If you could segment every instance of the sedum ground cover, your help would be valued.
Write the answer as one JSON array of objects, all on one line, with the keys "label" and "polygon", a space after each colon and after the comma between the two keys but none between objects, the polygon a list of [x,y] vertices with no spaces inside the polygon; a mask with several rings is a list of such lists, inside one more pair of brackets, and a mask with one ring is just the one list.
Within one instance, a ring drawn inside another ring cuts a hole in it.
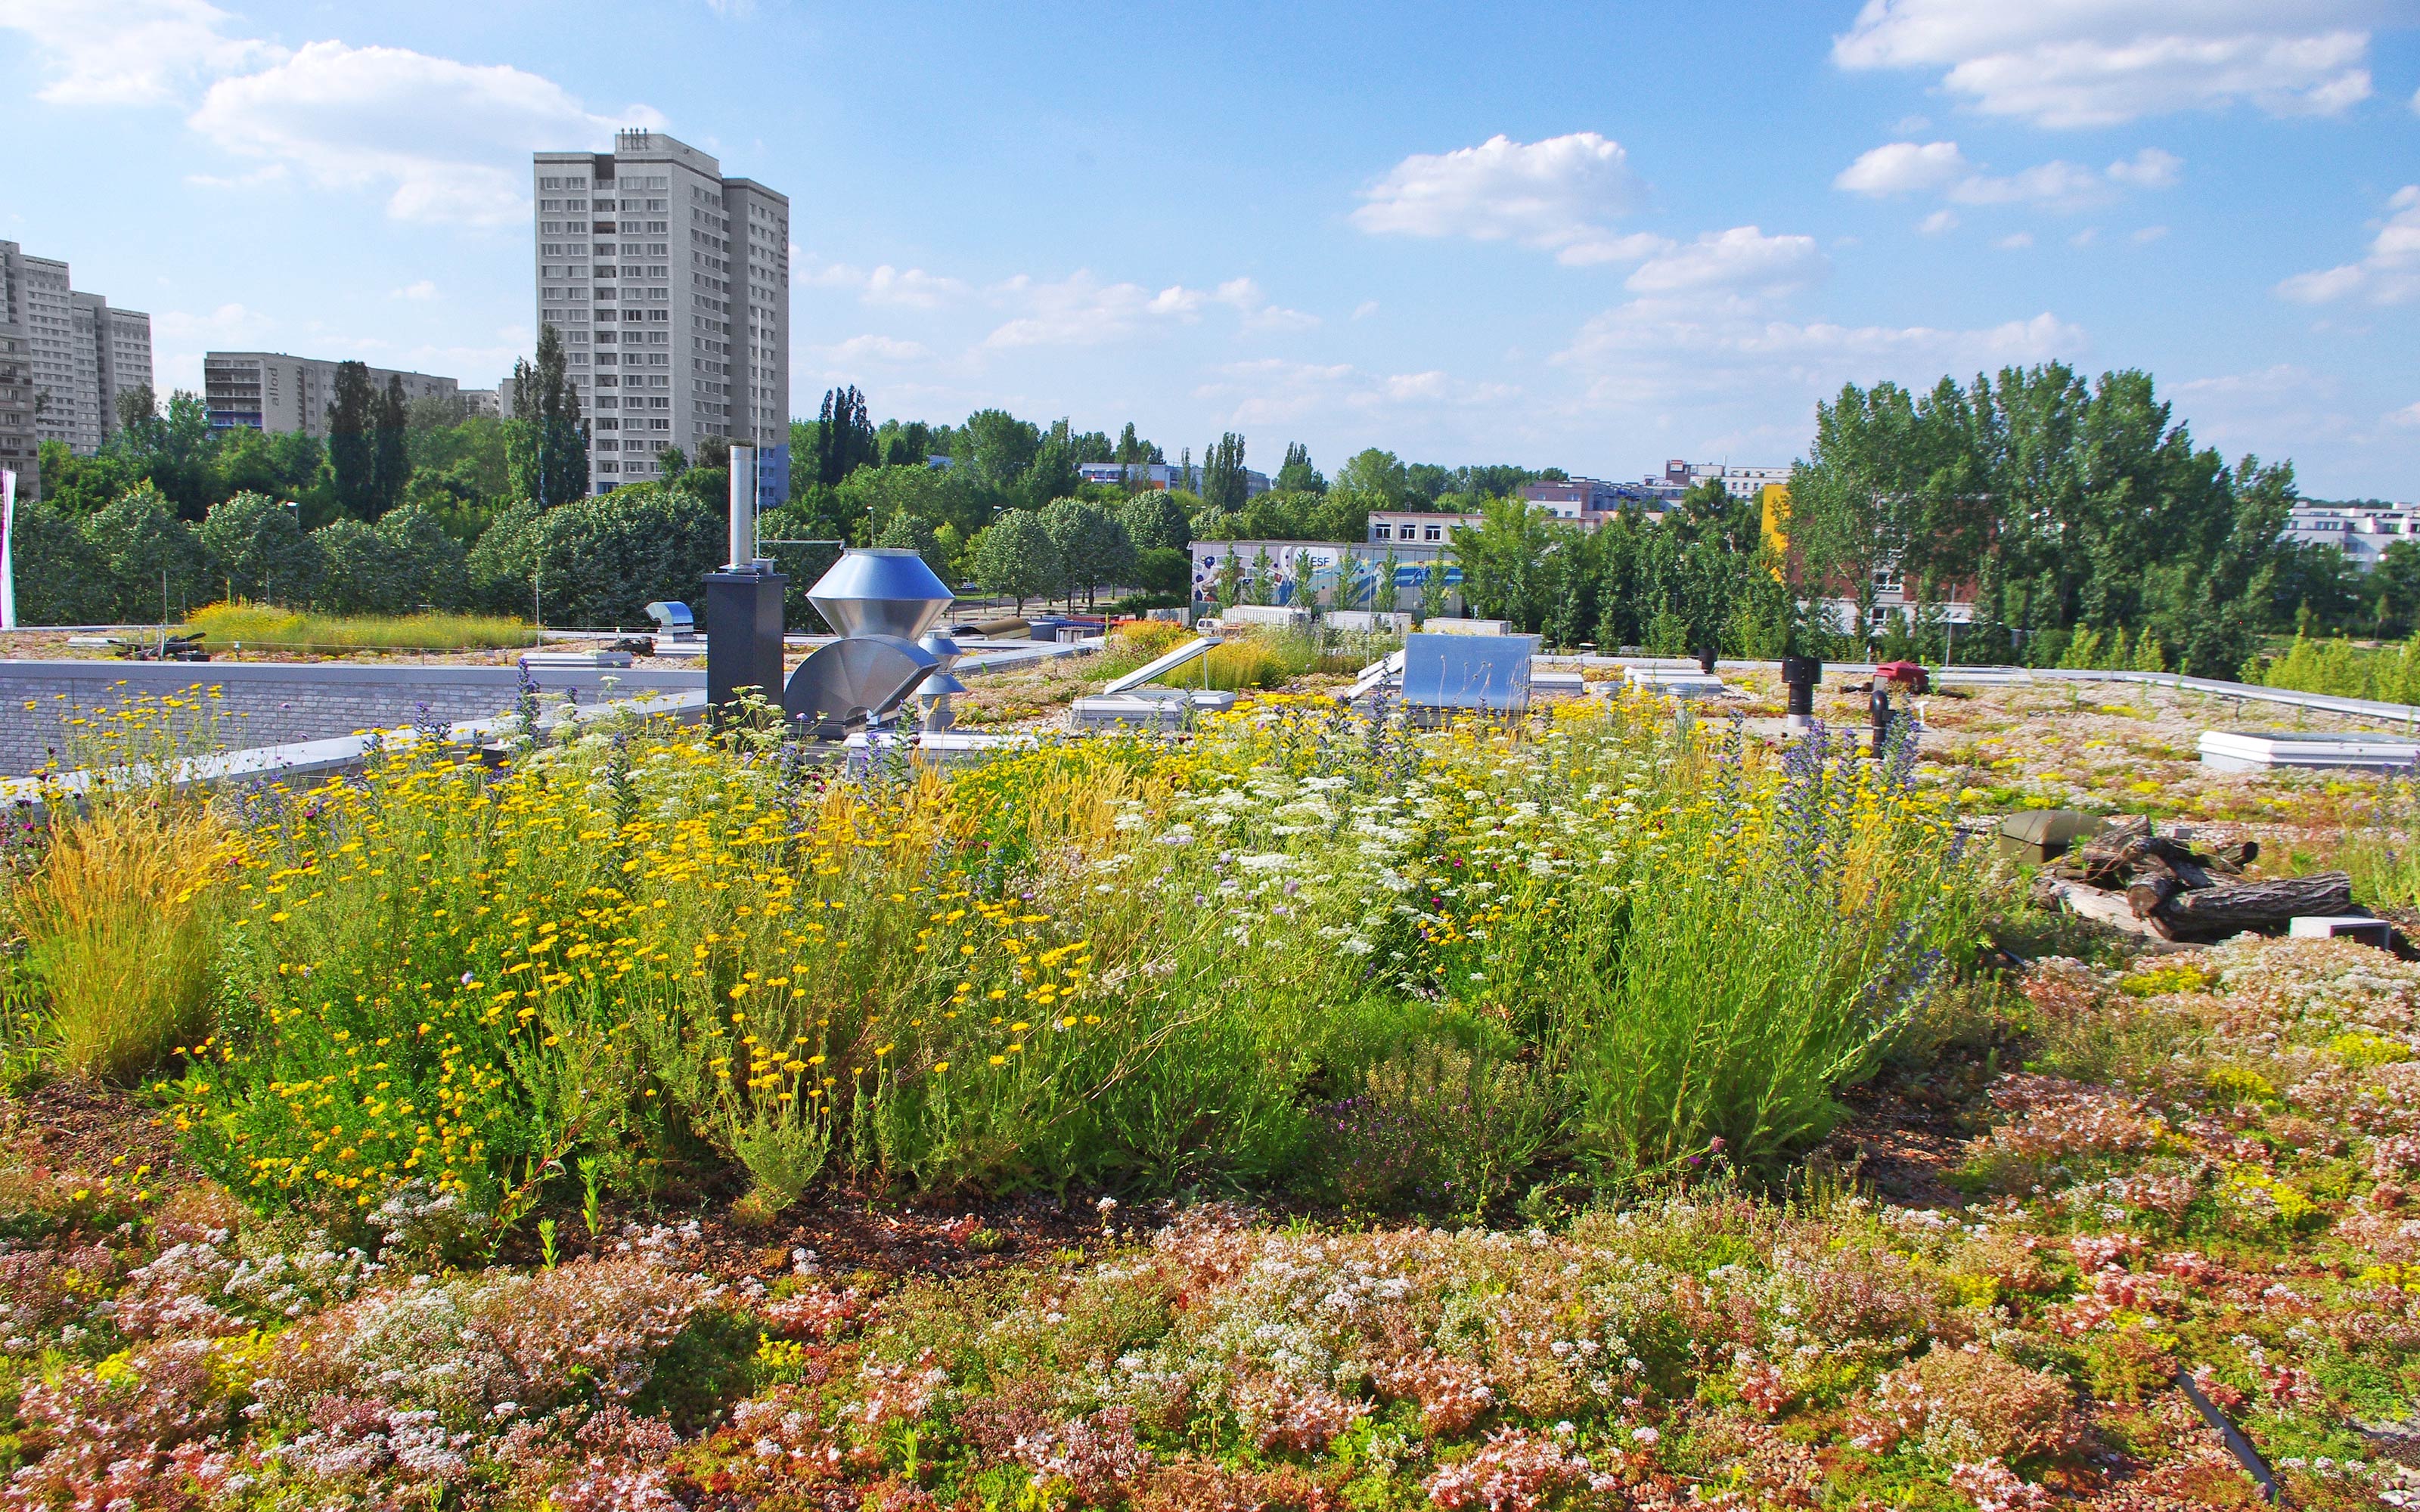
[{"label": "sedum ground cover", "polygon": [[[128,792],[11,840],[4,988],[20,1083],[0,1172],[0,1501],[21,1507],[1428,1507],[2251,1505],[2257,1493],[2175,1383],[2180,1374],[2245,1427],[2297,1505],[2404,1504],[2419,1273],[2416,968],[2352,945],[2255,941],[2149,959],[2013,913],[2017,880],[1960,838],[1943,785],[1909,761],[1773,751],[1648,702],[1570,706],[1526,728],[1419,732],[1277,698],[1176,744],[1074,741],[959,770],[815,768],[775,740],[635,722],[561,744],[534,731],[507,769],[396,750],[360,779],[205,808]],[[1921,1180],[1867,1180],[1860,1151],[1920,1155]],[[923,1237],[911,1252],[841,1243],[844,1221]],[[98,885],[130,851],[148,857],[141,887]],[[1988,933],[2045,958],[2002,974]],[[124,957],[103,989],[76,965]]]}]

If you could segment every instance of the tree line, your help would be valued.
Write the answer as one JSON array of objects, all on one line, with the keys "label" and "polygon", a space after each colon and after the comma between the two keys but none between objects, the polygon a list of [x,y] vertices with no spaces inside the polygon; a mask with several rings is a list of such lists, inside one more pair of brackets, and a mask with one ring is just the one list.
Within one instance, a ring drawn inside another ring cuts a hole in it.
[{"label": "tree line", "polygon": [[[2420,542],[2397,542],[2366,579],[2333,548],[2288,545],[2280,538],[2297,496],[2290,464],[2226,458],[2199,444],[2142,371],[2111,371],[2095,380],[2056,363],[1940,383],[1920,394],[1889,383],[1848,387],[1818,408],[1814,435],[1773,521],[1759,501],[1730,500],[1709,482],[1657,517],[1632,509],[1590,533],[1513,503],[1488,507],[1482,525],[1454,532],[1470,608],[1558,640],[1674,653],[1880,655],[2036,665],[2119,665],[2232,678],[2258,658],[2266,634],[2290,629],[2409,633],[2420,609]],[[1877,600],[1896,586],[1905,605],[1882,614]],[[1947,605],[1972,606],[1953,625]]]},{"label": "tree line", "polygon": [[[873,418],[854,387],[827,393],[815,419],[793,422],[790,500],[761,517],[766,538],[914,548],[950,583],[1011,598],[1095,605],[1106,590],[1139,590],[1126,607],[1185,601],[1193,540],[1360,543],[1373,510],[1437,510],[1480,517],[1451,539],[1468,608],[1564,643],[1769,655],[1792,647],[2053,664],[2124,642],[2127,659],[2233,676],[2270,631],[2408,633],[2420,610],[2420,542],[2398,542],[2366,578],[2331,548],[2288,547],[2278,538],[2295,495],[2291,469],[2200,448],[2139,371],[2084,378],[2050,363],[1915,391],[1850,385],[1822,406],[1780,520],[1707,483],[1658,514],[1634,508],[1585,532],[1519,500],[1522,485],[1561,473],[1506,465],[1449,469],[1365,449],[1325,475],[1299,442],[1288,447],[1266,492],[1249,494],[1243,436],[1178,450],[1176,488],[1083,481],[1086,462],[1166,463],[1169,454],[1128,424],[1115,436],[982,409],[955,424]],[[21,611],[29,623],[146,622],[227,596],[345,611],[474,609],[566,624],[639,624],[649,598],[688,595],[721,558],[728,446],[711,437],[694,457],[666,450],[661,479],[590,492],[588,427],[551,330],[513,375],[513,419],[465,417],[448,404],[376,389],[359,363],[339,371],[328,438],[210,429],[197,395],[128,395],[117,432],[90,458],[45,446],[42,497],[22,507],[16,542]],[[793,579],[795,620],[811,624],[803,591],[837,550],[830,545],[770,548]],[[1876,595],[1896,580],[1917,608],[1877,621]],[[1973,623],[1951,627],[1936,606],[1972,602]]]},{"label": "tree line", "polygon": [[[512,375],[510,420],[468,416],[446,399],[406,400],[398,381],[378,388],[363,363],[339,365],[325,436],[211,428],[198,394],[123,395],[119,427],[94,456],[43,448],[40,498],[22,502],[15,541],[21,614],[27,624],[149,623],[220,599],[261,600],[337,612],[474,609],[575,625],[640,625],[650,598],[689,596],[722,556],[728,443],[709,437],[693,457],[666,448],[658,479],[594,494],[587,458],[591,427],[551,328]],[[1085,483],[1077,471],[1087,462],[1167,463],[1168,453],[1127,423],[1116,436],[983,409],[956,424],[872,419],[863,393],[849,387],[827,393],[816,418],[793,423],[790,500],[760,517],[767,539],[908,547],[951,581],[1012,597],[1094,604],[1109,588],[1140,589],[1138,603],[1180,603],[1190,589],[1187,548],[1197,536],[1323,539],[1342,529],[1358,538],[1369,508],[1465,508],[1479,488],[1513,486],[1534,475],[1513,468],[1446,470],[1368,451],[1344,465],[1332,486],[1298,444],[1288,451],[1276,491],[1248,497],[1245,439],[1233,433],[1177,455],[1181,479],[1200,479],[1199,490]],[[793,621],[814,623],[803,594],[835,547],[769,548],[792,578]]]}]

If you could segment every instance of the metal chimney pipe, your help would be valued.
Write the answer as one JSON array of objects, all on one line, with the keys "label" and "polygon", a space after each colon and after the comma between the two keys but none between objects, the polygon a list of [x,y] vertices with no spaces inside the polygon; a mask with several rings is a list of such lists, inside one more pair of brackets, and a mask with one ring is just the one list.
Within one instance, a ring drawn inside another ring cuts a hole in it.
[{"label": "metal chimney pipe", "polygon": [[756,450],[752,446],[733,445],[729,452],[729,554],[725,571],[747,572],[755,570],[757,484]]}]

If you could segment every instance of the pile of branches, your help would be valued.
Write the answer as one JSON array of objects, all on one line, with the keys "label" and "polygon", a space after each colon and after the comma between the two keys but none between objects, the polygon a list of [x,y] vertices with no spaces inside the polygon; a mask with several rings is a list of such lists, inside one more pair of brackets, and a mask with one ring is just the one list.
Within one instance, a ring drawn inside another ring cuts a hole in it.
[{"label": "pile of branches", "polygon": [[2338,871],[2301,877],[2248,880],[2243,872],[2258,855],[2257,842],[2246,841],[2203,852],[2176,838],[2155,835],[2148,819],[2136,818],[2118,823],[2044,869],[2037,883],[2040,903],[2064,903],[2078,913],[2121,925],[2130,918],[2140,932],[2173,940],[2214,940],[2245,932],[2280,933],[2295,916],[2354,914],[2350,876]]}]

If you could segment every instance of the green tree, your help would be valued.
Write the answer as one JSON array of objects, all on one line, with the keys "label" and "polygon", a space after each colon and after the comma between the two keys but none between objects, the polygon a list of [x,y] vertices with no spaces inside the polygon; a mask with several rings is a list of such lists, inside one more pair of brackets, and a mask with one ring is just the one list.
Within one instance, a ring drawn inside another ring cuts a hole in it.
[{"label": "green tree", "polygon": [[874,537],[872,544],[876,547],[912,549],[945,581],[949,581],[950,553],[942,545],[937,529],[931,520],[920,515],[903,510],[892,514]]},{"label": "green tree", "polygon": [[235,428],[216,438],[214,464],[218,488],[227,497],[245,492],[256,492],[297,503],[305,527],[333,518],[337,513],[326,446],[318,437],[300,431],[271,434],[248,428]]},{"label": "green tree", "polygon": [[1207,450],[1204,462],[1202,493],[1205,504],[1209,509],[1220,511],[1241,511],[1249,498],[1249,481],[1246,475],[1244,437],[1228,431]]},{"label": "green tree", "polygon": [[1214,577],[1216,602],[1222,612],[1243,601],[1244,586],[1242,564],[1235,551],[1231,548],[1220,552]]},{"label": "green tree", "polygon": [[1137,551],[1133,578],[1135,586],[1147,594],[1180,596],[1187,595],[1190,586],[1190,556],[1185,548],[1155,548]]},{"label": "green tree", "polygon": [[410,610],[424,608],[443,610],[461,609],[469,602],[465,549],[436,512],[407,504],[379,520],[376,530],[399,581],[396,597],[399,609]]},{"label": "green tree", "polygon": [[2388,545],[2369,577],[2375,634],[2411,634],[2420,623],[2420,541],[2403,537]]},{"label": "green tree", "polygon": [[721,563],[726,544],[722,517],[687,491],[647,482],[565,502],[533,521],[531,548],[544,614],[551,624],[596,626],[633,626],[647,624],[644,607],[650,600],[693,596],[704,576]]},{"label": "green tree", "polygon": [[[1130,421],[1125,425],[1111,459],[1128,465],[1164,463],[1165,458],[1160,447],[1139,437],[1135,424]],[[1130,486],[1138,480],[1130,471],[1128,478]]]},{"label": "green tree", "polygon": [[973,539],[975,579],[990,592],[1013,597],[1021,616],[1027,599],[1053,592],[1062,581],[1063,574],[1053,538],[1035,511],[1013,510],[1003,513]]},{"label": "green tree", "polygon": [[338,505],[346,515],[364,520],[375,518],[379,512],[380,474],[378,461],[380,402],[365,363],[348,360],[337,364],[328,413],[329,451]]},{"label": "green tree", "polygon": [[21,623],[28,625],[104,624],[116,618],[116,599],[104,556],[69,511],[48,502],[20,497],[11,539],[17,609]]},{"label": "green tree", "polygon": [[467,552],[466,567],[471,603],[482,611],[528,618],[535,624],[542,623],[542,608],[534,591],[536,579],[536,527],[548,510],[535,500],[519,499],[499,512]]},{"label": "green tree", "polygon": [[970,483],[1002,500],[1015,497],[1034,464],[1042,441],[1039,428],[1001,409],[989,409],[973,412],[960,429],[956,443],[967,455],[954,455],[953,469],[965,468]]},{"label": "green tree", "polygon": [[568,379],[559,332],[550,324],[540,329],[535,363],[517,361],[512,379],[514,418],[505,424],[505,451],[515,496],[550,507],[586,495],[589,486],[587,449],[590,436],[576,390]]},{"label": "green tree", "polygon": [[1063,419],[1042,440],[1018,489],[1018,497],[1036,507],[1046,507],[1052,501],[1076,495],[1082,486],[1078,468],[1080,448]]},{"label": "green tree", "polygon": [[1099,587],[1130,579],[1135,567],[1134,546],[1124,526],[1103,508],[1078,499],[1063,498],[1051,502],[1038,514],[1039,520],[1049,536],[1058,560],[1062,593],[1072,602],[1075,593],[1080,589],[1090,609]]},{"label": "green tree", "polygon": [[1118,510],[1118,517],[1137,550],[1173,549],[1182,550],[1189,545],[1192,537],[1186,511],[1164,490],[1146,490],[1137,493]]},{"label": "green tree", "polygon": [[380,532],[380,527],[408,512],[409,506],[384,517],[378,527],[350,517],[338,518],[309,532],[320,563],[319,584],[313,603],[322,610],[341,614],[396,614],[405,609],[406,574]]},{"label": "green tree", "polygon": [[132,459],[122,448],[107,447],[89,458],[73,455],[64,441],[44,440],[39,450],[40,498],[72,518],[93,516],[145,480]]},{"label": "green tree", "polygon": [[1328,483],[1312,464],[1306,445],[1296,442],[1289,444],[1283,462],[1274,479],[1272,486],[1276,490],[1295,492],[1326,493]]},{"label": "green tree", "polygon": [[411,473],[409,447],[410,411],[400,376],[392,375],[378,406],[372,456],[370,497],[371,518],[376,518],[401,504]]},{"label": "green tree", "polygon": [[114,416],[116,433],[136,428],[156,418],[158,411],[157,396],[152,385],[147,382],[116,393],[114,403]]},{"label": "green tree", "polygon": [[1359,496],[1364,510],[1398,510],[1406,506],[1410,494],[1406,469],[1393,454],[1373,448],[1356,454],[1339,471],[1332,486],[1335,490]]},{"label": "green tree", "polygon": [[813,479],[828,486],[838,486],[859,469],[879,464],[876,432],[868,416],[864,396],[854,385],[827,391],[823,398],[814,434],[814,449],[811,459]]},{"label": "green tree", "polygon": [[1447,566],[1442,559],[1431,561],[1424,569],[1419,598],[1419,612],[1422,623],[1440,617],[1446,609],[1450,588]]},{"label": "green tree", "polygon": [[147,480],[171,502],[180,517],[192,522],[200,519],[210,503],[225,496],[213,468],[216,444],[201,396],[189,391],[173,391],[163,410],[147,415],[135,415],[133,424],[124,425],[108,445],[125,455],[134,476]]},{"label": "green tree", "polygon": [[245,492],[215,504],[194,533],[206,556],[209,583],[231,601],[274,602],[301,606],[311,604],[318,584],[319,567],[315,543],[302,531],[295,508],[259,493]]},{"label": "green tree", "polygon": [[191,527],[179,518],[164,495],[147,482],[130,490],[85,522],[85,532],[100,558],[107,579],[113,618],[121,622],[147,624],[179,616],[207,598],[207,563]]},{"label": "green tree", "polygon": [[1293,602],[1295,607],[1315,611],[1319,606],[1318,592],[1315,585],[1316,563],[1312,553],[1306,548],[1297,549],[1293,553],[1289,575],[1293,584]]},{"label": "green tree", "polygon": [[1501,500],[1488,505],[1478,527],[1456,527],[1451,533],[1453,554],[1462,570],[1464,598],[1474,613],[1485,618],[1501,618],[1525,634],[1539,630],[1550,600],[1545,557],[1564,545],[1571,528],[1559,525],[1547,510],[1517,500]]},{"label": "green tree", "polygon": [[1400,561],[1394,548],[1389,547],[1379,562],[1373,589],[1372,607],[1376,612],[1389,614],[1396,612],[1399,596],[1399,578]]},{"label": "green tree", "polygon": [[937,532],[943,525],[954,526],[963,540],[987,521],[990,513],[969,478],[954,471],[914,465],[861,468],[831,493],[840,532],[855,539],[871,540],[888,528],[895,516],[905,514],[923,518]]}]

